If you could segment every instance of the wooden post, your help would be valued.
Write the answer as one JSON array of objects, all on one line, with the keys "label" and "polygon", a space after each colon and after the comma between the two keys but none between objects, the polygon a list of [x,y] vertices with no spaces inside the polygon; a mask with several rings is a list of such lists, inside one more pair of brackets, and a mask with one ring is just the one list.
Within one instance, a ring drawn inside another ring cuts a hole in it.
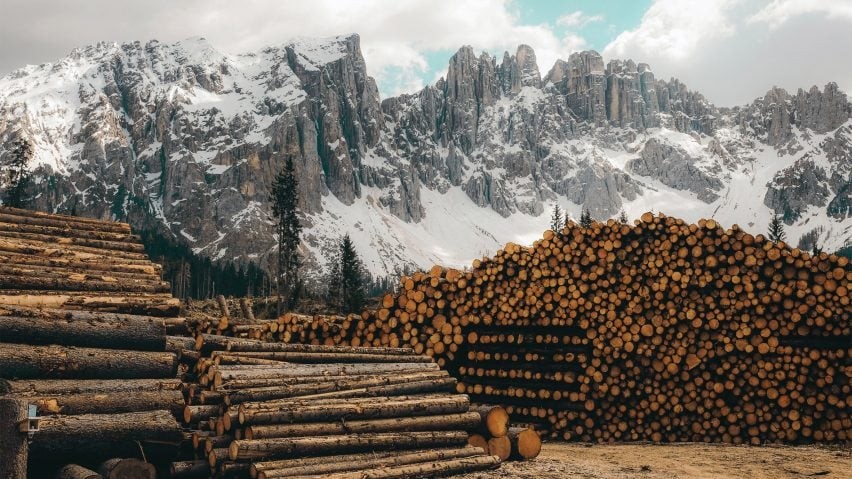
[{"label": "wooden post", "polygon": [[27,402],[14,398],[0,398],[0,477],[7,479],[27,479],[27,466],[28,452],[27,435],[19,430],[19,422],[27,420]]}]

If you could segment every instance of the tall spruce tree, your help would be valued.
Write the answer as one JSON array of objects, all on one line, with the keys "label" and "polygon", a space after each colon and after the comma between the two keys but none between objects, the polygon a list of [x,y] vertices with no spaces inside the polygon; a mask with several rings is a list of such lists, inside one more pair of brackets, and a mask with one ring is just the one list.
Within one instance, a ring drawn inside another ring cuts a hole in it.
[{"label": "tall spruce tree", "polygon": [[780,242],[785,240],[785,235],[784,226],[781,217],[777,214],[775,214],[772,219],[769,226],[768,237],[769,240],[775,242]]},{"label": "tall spruce tree", "polygon": [[19,208],[23,208],[25,204],[25,192],[30,180],[30,173],[27,169],[28,164],[33,155],[33,151],[32,146],[29,140],[23,138],[17,140],[12,143],[9,155],[11,157],[3,175],[7,186],[2,198],[4,205]]},{"label": "tall spruce tree", "polygon": [[329,307],[338,312],[342,310],[341,288],[342,284],[341,259],[341,244],[336,244],[328,258],[326,270],[327,277],[325,282],[326,288],[326,302]]},{"label": "tall spruce tree", "polygon": [[581,214],[580,221],[580,225],[584,228],[588,228],[592,226],[593,221],[590,212],[586,209],[585,208]]},{"label": "tall spruce tree", "polygon": [[623,224],[627,224],[629,220],[625,211],[625,210],[622,209],[619,216],[619,222]]},{"label": "tall spruce tree", "polygon": [[276,230],[278,238],[278,259],[275,280],[279,315],[284,308],[292,309],[298,300],[301,283],[299,276],[300,259],[298,252],[298,247],[300,243],[301,224],[298,217],[298,181],[295,174],[292,158],[288,157],[283,171],[278,174],[273,184],[270,200],[272,204],[273,215],[277,219]]},{"label": "tall spruce tree", "polygon": [[559,232],[564,226],[564,220],[562,211],[558,204],[554,206],[554,207],[551,219],[550,229],[555,232]]},{"label": "tall spruce tree", "polygon": [[343,313],[354,313],[359,312],[363,309],[365,297],[363,265],[348,234],[343,237],[340,246],[340,291],[341,309]]}]

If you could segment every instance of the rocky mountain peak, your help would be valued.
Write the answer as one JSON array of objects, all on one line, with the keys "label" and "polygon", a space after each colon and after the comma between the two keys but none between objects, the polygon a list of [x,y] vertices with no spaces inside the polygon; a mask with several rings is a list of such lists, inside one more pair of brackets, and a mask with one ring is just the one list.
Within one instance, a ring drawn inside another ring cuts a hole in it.
[{"label": "rocky mountain peak", "polygon": [[548,222],[539,216],[556,203],[577,217],[583,208],[602,220],[626,210],[629,217],[650,209],[692,218],[712,216],[760,229],[771,211],[784,212],[790,239],[805,234],[829,248],[849,241],[852,228],[852,124],[848,99],[835,83],[791,94],[778,88],[743,108],[720,109],[676,79],[656,79],[650,65],[629,60],[607,61],[597,51],[578,52],[556,62],[542,80],[533,49],[523,45],[499,59],[464,46],[449,59],[447,77],[421,91],[380,101],[375,81],[369,77],[357,34],[323,39],[302,38],[253,53],[228,56],[200,38],[169,44],[156,42],[95,45],[80,49],[58,62],[22,69],[0,79],[0,145],[20,136],[31,138],[35,146],[33,208],[129,221],[137,227],[154,228],[215,261],[267,262],[274,248],[268,200],[271,183],[288,158],[293,160],[299,178],[301,207],[306,227],[303,246],[307,259],[320,258],[343,231],[349,232],[373,273],[386,274],[403,265],[458,264],[507,242],[537,236]]}]

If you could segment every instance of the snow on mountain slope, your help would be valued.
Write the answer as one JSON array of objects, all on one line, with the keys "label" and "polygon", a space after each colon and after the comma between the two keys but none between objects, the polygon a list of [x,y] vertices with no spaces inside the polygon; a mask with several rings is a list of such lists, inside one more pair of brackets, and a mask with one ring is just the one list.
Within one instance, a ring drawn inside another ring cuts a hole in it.
[{"label": "snow on mountain slope", "polygon": [[[373,274],[384,275],[405,267],[436,263],[461,266],[510,242],[531,243],[549,224],[550,209],[557,203],[576,219],[585,208],[599,219],[614,217],[623,209],[631,218],[651,210],[692,220],[712,216],[727,225],[735,223],[753,232],[764,232],[773,213],[783,214],[790,243],[816,244],[829,252],[852,244],[852,106],[834,84],[790,94],[774,88],[748,106],[720,110],[678,81],[656,80],[648,65],[614,59],[606,64],[596,52],[582,52],[560,61],[542,78],[532,49],[524,45],[501,61],[463,46],[450,60],[447,77],[417,93],[381,100],[361,54],[357,35],[320,39],[299,39],[254,53],[227,56],[199,37],[175,43],[101,43],[77,50],[57,63],[25,67],[0,79],[0,145],[22,136],[35,145],[33,206],[40,209],[131,221],[136,227],[155,228],[214,260],[267,263],[275,249],[268,202],[270,183],[290,157],[300,179],[300,203],[305,218],[304,249],[310,262],[322,263],[326,251],[347,231]],[[0,148],[0,165],[8,155]]]}]

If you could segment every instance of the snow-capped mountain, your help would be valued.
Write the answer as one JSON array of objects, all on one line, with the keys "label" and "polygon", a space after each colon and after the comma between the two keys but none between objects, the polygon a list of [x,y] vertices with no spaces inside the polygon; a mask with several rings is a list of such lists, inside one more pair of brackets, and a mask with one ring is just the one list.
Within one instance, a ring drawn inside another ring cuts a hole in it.
[{"label": "snow-capped mountain", "polygon": [[[829,252],[852,243],[852,106],[835,84],[791,94],[775,87],[748,106],[720,109],[676,80],[657,80],[648,65],[614,59],[606,64],[599,54],[588,50],[559,61],[542,77],[532,49],[523,45],[500,60],[464,46],[450,60],[447,77],[415,94],[381,100],[360,51],[358,35],[323,39],[300,39],[251,54],[226,55],[201,38],[174,43],[101,43],[77,50],[56,63],[25,67],[0,79],[0,145],[19,137],[29,138],[35,146],[33,207],[94,217],[125,219],[138,226],[155,227],[214,260],[265,262],[274,248],[268,200],[272,179],[292,157],[300,179],[301,205],[305,215],[304,252],[316,260],[342,233],[349,232],[371,272],[384,275],[403,265],[464,264],[509,242],[530,243],[548,227],[551,208],[557,203],[576,218],[584,207],[600,220],[625,212],[632,218],[650,209],[690,220],[712,216],[727,225],[736,223],[753,232],[764,232],[774,211],[784,215],[789,242],[809,247],[815,242]],[[9,158],[0,146],[0,163]]]}]

